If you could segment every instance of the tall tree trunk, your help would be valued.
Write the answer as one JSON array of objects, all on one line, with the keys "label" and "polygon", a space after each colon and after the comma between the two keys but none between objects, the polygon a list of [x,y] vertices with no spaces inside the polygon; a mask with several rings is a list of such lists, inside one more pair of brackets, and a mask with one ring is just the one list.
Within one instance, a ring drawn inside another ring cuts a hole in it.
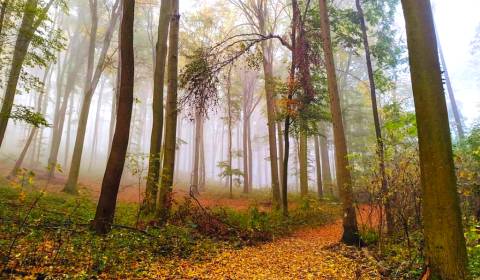
[{"label": "tall tree trunk", "polygon": [[164,88],[165,68],[167,52],[167,46],[168,34],[171,10],[171,0],[163,0],[161,4],[155,58],[155,65],[153,91],[153,118],[150,145],[149,163],[145,199],[145,207],[148,212],[155,210],[155,204],[158,190],[158,186],[161,166],[160,165],[161,158],[160,157],[163,133],[163,124],[164,110],[163,106],[164,96]]},{"label": "tall tree trunk", "polygon": [[349,169],[348,154],[344,130],[336,75],[330,33],[330,22],[328,16],[327,0],[319,0],[319,4],[321,31],[322,45],[325,58],[325,64],[327,72],[328,88],[330,99],[330,105],[332,117],[335,147],[337,182],[343,207],[343,230],[342,241],[347,244],[352,245],[359,245],[361,241],[358,229],[355,210],[353,203],[353,196],[351,175]]},{"label": "tall tree trunk", "polygon": [[295,87],[296,79],[295,79],[297,63],[296,62],[297,56],[296,58],[297,34],[297,30],[299,19],[299,15],[298,2],[295,0],[293,0],[291,6],[292,4],[292,11],[291,34],[291,64],[289,73],[288,84],[288,91],[287,98],[288,100],[286,110],[286,117],[284,123],[284,137],[283,135],[284,145],[283,159],[282,182],[281,184],[282,188],[281,192],[282,206],[282,211],[284,216],[288,216],[288,171],[290,148],[290,137],[289,139],[291,120],[290,113],[290,109],[289,105],[293,98]]},{"label": "tall tree trunk", "polygon": [[121,34],[120,49],[122,65],[121,69],[120,90],[116,127],[111,151],[108,160],[102,185],[99,201],[97,206],[95,218],[92,223],[95,230],[98,234],[105,234],[109,231],[113,222],[119,186],[124,167],[129,138],[133,102],[134,82],[134,52],[133,43],[134,35],[133,33],[135,5],[135,0],[122,0],[123,8],[123,12],[120,30]]},{"label": "tall tree trunk", "polygon": [[[75,81],[77,77],[77,70],[83,63],[80,55],[74,55],[78,53],[79,49],[75,48],[72,52],[71,58],[69,60],[68,69],[68,73],[66,81],[66,86],[64,91],[63,98],[60,103],[60,98],[57,98],[55,111],[57,111],[55,115],[52,134],[49,155],[48,160],[48,164],[49,170],[48,175],[50,178],[53,177],[56,170],[55,166],[57,165],[58,159],[58,155],[62,138],[66,112],[70,97],[75,87]],[[57,91],[57,97],[61,96],[61,87],[59,84]]]},{"label": "tall tree trunk", "polygon": [[252,144],[251,122],[248,122],[248,128],[247,126],[248,136],[247,140],[248,144],[248,165],[249,181],[248,186],[249,184],[249,191],[252,191],[253,189],[253,157]]},{"label": "tall tree trunk", "polygon": [[168,217],[171,207],[172,200],[171,195],[173,187],[173,180],[175,163],[176,145],[177,113],[178,114],[177,100],[178,80],[178,57],[179,35],[179,23],[180,19],[179,10],[179,0],[172,0],[172,15],[170,24],[169,41],[168,66],[167,73],[168,81],[166,115],[166,125],[163,163],[160,189],[157,202],[158,213],[161,221],[165,222]]},{"label": "tall tree trunk", "polygon": [[227,80],[227,116],[228,138],[228,160],[227,158],[228,166],[227,174],[228,176],[228,184],[230,196],[230,198],[233,198],[233,178],[232,169],[233,171],[232,162],[233,158],[232,145],[232,109],[231,86],[231,74],[232,68],[230,67],[228,71]]},{"label": "tall tree trunk", "polygon": [[[79,118],[76,137],[68,179],[64,188],[64,192],[76,194],[78,190],[77,184],[80,171],[81,162],[86,131],[91,101],[104,69],[104,66],[107,54],[114,32],[118,17],[119,17],[121,9],[117,8],[119,7],[120,0],[117,0],[114,5],[108,28],[106,32],[102,48],[96,67],[95,71],[90,82],[87,81]],[[89,48],[89,56],[91,51]]]},{"label": "tall tree trunk", "polygon": [[2,145],[13,105],[18,83],[25,58],[27,54],[30,44],[38,26],[36,26],[36,18],[38,6],[38,0],[27,0],[24,7],[23,16],[15,45],[14,52],[11,64],[5,93],[4,95],[2,107],[0,113],[0,147]]},{"label": "tall tree trunk", "polygon": [[10,0],[2,0],[0,6],[0,55],[3,51],[3,41],[4,43],[3,36],[3,31],[8,10]]},{"label": "tall tree trunk", "polygon": [[94,163],[97,152],[98,135],[101,117],[101,109],[103,93],[105,81],[104,79],[101,84],[100,89],[98,93],[97,107],[96,110],[95,119],[94,130],[91,148],[90,157],[90,161],[88,169],[91,171]]},{"label": "tall tree trunk", "polygon": [[313,135],[314,139],[315,159],[316,175],[317,175],[316,179],[317,183],[317,194],[319,198],[323,198],[323,194],[322,175],[321,163],[320,146],[319,135]]},{"label": "tall tree trunk", "polygon": [[334,194],[331,174],[330,163],[330,159],[328,145],[328,130],[324,124],[322,126],[322,131],[323,135],[320,136],[320,149],[322,165],[322,173],[323,185],[324,189],[328,189],[331,196],[335,195]]},{"label": "tall tree trunk", "polygon": [[242,151],[243,157],[243,170],[244,176],[243,192],[245,193],[249,193],[250,189],[250,184],[249,186],[250,181],[249,177],[251,176],[249,172],[249,161],[248,142],[248,138],[250,137],[248,129],[248,123],[250,122],[250,118],[247,114],[247,110],[245,105],[244,103],[243,112],[243,136],[242,134],[243,140],[243,147]]},{"label": "tall tree trunk", "polygon": [[300,184],[300,192],[302,197],[308,195],[308,152],[307,148],[308,142],[307,136],[305,132],[301,132],[299,138],[299,152]]},{"label": "tall tree trunk", "polygon": [[468,279],[466,246],[463,232],[452,150],[448,114],[443,87],[431,7],[429,0],[401,0],[406,24],[407,37],[413,92],[418,130],[422,194],[422,210],[425,244],[425,256],[430,272],[430,279]]},{"label": "tall tree trunk", "polygon": [[462,140],[465,138],[465,133],[463,128],[461,115],[457,105],[455,96],[451,82],[450,77],[444,56],[442,47],[441,46],[440,41],[437,36],[438,47],[439,51],[440,60],[442,67],[444,76],[451,107],[455,122],[456,131],[459,139]]},{"label": "tall tree trunk", "polygon": [[390,236],[394,231],[394,226],[393,215],[391,211],[390,202],[391,200],[389,196],[387,179],[385,169],[384,143],[381,130],[380,119],[378,109],[376,91],[376,86],[375,82],[370,49],[367,32],[367,28],[363,11],[360,0],[356,0],[356,5],[359,16],[359,19],[362,32],[363,41],[370,87],[370,93],[374,123],[377,145],[377,153],[379,164],[379,170],[381,178],[381,185],[382,197],[384,200],[384,209],[386,217],[387,232]]},{"label": "tall tree trunk", "polygon": [[[271,42],[262,41],[261,46],[263,57],[262,63],[264,72],[267,113],[267,120],[268,132],[269,148],[270,166],[272,190],[272,209],[280,209],[281,198],[279,178],[278,161],[277,153],[276,120],[275,110],[274,87],[273,64],[273,51]],[[261,34],[266,35],[267,31],[267,22],[266,24],[267,8],[266,2],[265,0],[261,6],[262,11],[258,14],[259,30]]]},{"label": "tall tree trunk", "polygon": [[[15,164],[9,175],[9,177],[15,177],[18,171],[21,167],[30,146],[36,136],[38,132],[38,127],[32,127],[29,133],[29,135],[20,155]],[[38,112],[43,112],[43,107],[42,109],[44,95],[46,95],[48,91],[45,91],[45,88],[39,92],[38,100],[37,98],[37,104]],[[43,81],[42,81],[44,86],[45,85],[47,80],[47,78],[50,72],[50,66],[46,71],[44,75]]]},{"label": "tall tree trunk", "polygon": [[199,190],[201,191],[205,191],[206,177],[205,156],[204,134],[205,127],[204,126],[204,119],[202,116],[201,120],[202,124],[201,126],[200,141],[200,156],[199,154],[200,167]]},{"label": "tall tree trunk", "polygon": [[67,170],[68,166],[68,160],[70,152],[71,137],[72,123],[72,117],[74,113],[73,101],[73,96],[70,97],[72,100],[68,101],[69,103],[69,107],[68,111],[69,111],[67,123],[65,145],[64,164],[64,169]]},{"label": "tall tree trunk", "polygon": [[199,173],[200,151],[200,142],[201,132],[202,126],[201,115],[199,111],[197,111],[195,115],[195,140],[194,145],[193,166],[193,170],[191,189],[195,195],[199,193],[198,183],[199,185]]},{"label": "tall tree trunk", "polygon": [[[110,118],[109,132],[109,136],[108,149],[107,148],[108,153],[110,152],[113,139],[114,132],[115,130],[116,116],[118,104],[119,94],[119,90],[121,71],[121,59],[119,55],[118,60],[117,75],[115,88],[112,93],[111,113]],[[120,41],[121,39],[121,34],[118,35],[119,39]]]}]

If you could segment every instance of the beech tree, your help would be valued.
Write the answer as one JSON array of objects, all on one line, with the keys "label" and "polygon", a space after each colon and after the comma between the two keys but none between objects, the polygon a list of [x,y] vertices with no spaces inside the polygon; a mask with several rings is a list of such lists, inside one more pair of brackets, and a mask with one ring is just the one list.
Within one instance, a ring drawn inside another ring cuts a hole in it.
[{"label": "beech tree", "polygon": [[335,162],[337,178],[337,183],[343,208],[343,230],[342,241],[347,244],[354,245],[360,245],[361,241],[358,229],[356,217],[356,212],[353,203],[353,196],[351,175],[349,169],[348,153],[343,125],[342,110],[341,110],[338,90],[336,70],[334,62],[330,33],[330,23],[328,15],[328,8],[326,0],[319,0],[319,6],[321,25],[321,35],[325,64],[328,80],[328,88],[330,99],[330,105],[332,117],[334,141],[335,153]]},{"label": "beech tree", "polygon": [[441,74],[437,44],[430,0],[402,0],[403,12],[405,17],[410,66],[418,133],[421,175],[423,231],[425,236],[425,256],[428,267],[426,279],[468,279],[466,246],[462,226],[461,213],[459,203],[448,116]]},{"label": "beech tree", "polygon": [[[68,178],[66,185],[65,183],[64,192],[76,194],[78,190],[77,182],[79,176],[86,131],[90,108],[91,101],[104,70],[104,66],[117,21],[121,13],[120,4],[120,0],[116,0],[112,8],[107,30],[105,34],[101,51],[94,72],[93,71],[93,62],[95,55],[95,46],[96,30],[92,35],[89,48],[89,62],[87,66],[87,73],[84,90],[84,94],[79,118],[76,137]],[[92,26],[96,26],[96,0],[92,0]]]},{"label": "beech tree", "polygon": [[150,211],[155,210],[155,204],[160,180],[161,160],[161,144],[162,146],[164,108],[163,104],[164,100],[164,90],[165,68],[167,53],[167,45],[169,25],[171,14],[171,0],[163,0],[161,2],[160,15],[158,27],[158,36],[155,55],[155,65],[153,91],[153,121],[150,145],[150,160],[147,178],[147,185],[145,197],[146,210]]},{"label": "beech tree", "polygon": [[173,0],[172,9],[172,14],[170,23],[167,71],[168,82],[167,95],[166,120],[165,124],[166,128],[163,163],[160,189],[157,198],[157,211],[161,220],[165,222],[168,217],[172,201],[171,195],[173,187],[175,161],[176,147],[176,138],[178,107],[177,101],[178,81],[178,57],[179,35],[179,23],[180,19],[179,10],[179,0]]},{"label": "beech tree", "polygon": [[118,108],[115,131],[113,142],[102,183],[101,192],[92,226],[98,234],[104,234],[109,232],[113,223],[114,216],[118,191],[124,167],[130,131],[130,125],[133,105],[134,81],[134,50],[133,46],[134,36],[134,30],[135,0],[122,0],[122,16],[120,30],[121,38],[120,43],[121,67]]}]

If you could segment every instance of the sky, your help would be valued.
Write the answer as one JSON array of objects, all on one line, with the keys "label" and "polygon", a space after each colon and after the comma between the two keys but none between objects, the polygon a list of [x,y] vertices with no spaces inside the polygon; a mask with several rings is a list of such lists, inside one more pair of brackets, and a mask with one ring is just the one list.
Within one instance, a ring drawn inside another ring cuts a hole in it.
[{"label": "sky", "polygon": [[480,85],[475,83],[475,77],[471,74],[472,66],[470,62],[471,58],[470,51],[470,43],[474,36],[476,28],[480,25],[480,18],[479,14],[480,8],[480,0],[435,0],[431,2],[434,6],[434,15],[437,27],[437,32],[442,45],[448,70],[451,77],[452,84],[457,101],[467,124],[471,124],[476,119],[480,119]]}]

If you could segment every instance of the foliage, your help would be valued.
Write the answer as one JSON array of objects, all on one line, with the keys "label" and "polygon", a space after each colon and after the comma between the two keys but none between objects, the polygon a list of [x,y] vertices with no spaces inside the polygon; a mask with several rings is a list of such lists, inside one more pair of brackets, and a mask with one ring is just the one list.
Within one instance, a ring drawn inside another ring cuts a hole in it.
[{"label": "foliage", "polygon": [[50,127],[50,125],[44,117],[40,112],[35,112],[33,108],[27,106],[19,105],[14,105],[13,108],[12,112],[10,113],[9,118],[15,121],[21,121],[31,125],[38,128],[43,126],[46,127]]}]

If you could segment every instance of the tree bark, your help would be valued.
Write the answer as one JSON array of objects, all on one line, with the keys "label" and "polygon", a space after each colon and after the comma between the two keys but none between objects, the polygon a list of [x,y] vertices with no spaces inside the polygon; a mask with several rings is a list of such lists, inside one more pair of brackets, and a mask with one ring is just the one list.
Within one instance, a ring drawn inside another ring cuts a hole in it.
[{"label": "tree bark", "polygon": [[322,175],[321,163],[320,146],[319,135],[313,135],[314,139],[315,159],[316,175],[317,175],[316,179],[317,183],[317,194],[320,199],[323,198],[323,194]]},{"label": "tree bark", "polygon": [[403,12],[405,17],[411,74],[418,132],[422,194],[422,210],[425,244],[425,252],[426,262],[430,271],[430,279],[468,279],[466,246],[463,232],[453,157],[448,115],[443,86],[430,1],[426,0],[402,0]]},{"label": "tree bark", "polygon": [[120,30],[121,34],[120,49],[122,65],[121,69],[120,90],[116,127],[111,151],[108,160],[102,183],[101,193],[97,207],[95,218],[92,223],[97,234],[105,234],[109,232],[113,223],[117,197],[119,186],[123,171],[128,144],[133,103],[134,81],[134,47],[133,49],[135,0],[123,0],[123,12]]},{"label": "tree bark", "polygon": [[328,145],[328,130],[325,125],[322,125],[322,134],[324,134],[320,136],[320,148],[322,167],[322,177],[323,181],[322,181],[324,189],[328,189],[331,196],[334,196],[333,186],[332,181],[330,163],[330,159]]},{"label": "tree bark", "polygon": [[450,77],[444,56],[442,46],[441,48],[440,40],[437,38],[439,52],[440,60],[442,67],[448,94],[452,111],[454,117],[456,130],[459,140],[463,140],[465,137],[465,133],[463,128],[461,115],[458,108],[455,96],[451,82]]},{"label": "tree bark", "polygon": [[200,154],[200,141],[202,126],[201,115],[199,111],[197,111],[195,115],[195,133],[193,163],[193,171],[191,189],[195,195],[199,193],[199,176]]},{"label": "tree bark", "polygon": [[164,110],[163,106],[164,98],[164,87],[165,69],[167,53],[167,45],[171,8],[171,0],[165,0],[161,2],[156,49],[155,56],[155,65],[153,91],[153,118],[150,145],[149,163],[145,197],[145,207],[148,212],[154,211],[160,177],[161,150],[163,133]]},{"label": "tree bark", "polygon": [[300,133],[299,142],[299,157],[300,179],[300,193],[302,197],[304,197],[309,194],[308,193],[308,152],[307,148],[308,140],[306,135],[304,131]]},{"label": "tree bark", "polygon": [[5,22],[8,10],[10,0],[3,0],[0,7],[0,54],[2,54],[3,50],[3,41],[4,43],[3,36],[3,32],[5,24]]},{"label": "tree bark", "polygon": [[342,241],[347,244],[352,245],[360,245],[361,241],[358,229],[355,210],[353,203],[353,196],[351,175],[349,169],[348,154],[343,124],[341,107],[340,106],[339,94],[336,75],[330,33],[330,22],[328,16],[328,9],[326,0],[319,0],[319,5],[322,43],[325,59],[325,64],[327,71],[328,88],[330,99],[330,107],[331,108],[335,147],[337,182],[344,212],[343,219],[343,230]]},{"label": "tree bark", "polygon": [[[87,78],[85,91],[80,113],[76,137],[69,174],[68,179],[63,191],[74,194],[78,192],[78,188],[77,184],[80,171],[81,162],[86,131],[91,101],[104,69],[104,66],[108,50],[114,33],[117,20],[120,14],[121,9],[117,8],[119,7],[120,0],[117,0],[114,5],[108,28],[106,32],[102,48],[96,67],[96,68],[90,83]],[[89,57],[90,53],[91,49],[89,49]]]},{"label": "tree bark", "polygon": [[101,112],[103,92],[104,88],[105,80],[103,80],[101,84],[100,89],[98,93],[97,107],[96,110],[95,118],[94,131],[91,148],[90,157],[90,161],[88,169],[91,171],[94,164],[97,151],[98,135],[100,123]]},{"label": "tree bark", "polygon": [[180,19],[179,10],[179,0],[173,0],[172,9],[172,15],[170,23],[168,62],[168,84],[167,93],[166,122],[164,153],[161,181],[160,189],[157,202],[158,214],[162,222],[165,222],[168,218],[171,207],[172,199],[171,195],[173,187],[173,180],[175,163],[176,147],[176,140],[177,118],[178,111],[177,102],[178,78],[178,58],[179,36],[179,23]]},{"label": "tree bark", "polygon": [[233,198],[233,178],[232,169],[233,171],[232,162],[233,158],[232,147],[232,109],[231,86],[231,74],[232,68],[230,67],[228,71],[227,78],[227,83],[226,87],[227,95],[227,120],[228,138],[228,142],[227,161],[228,165],[227,176],[230,198]]}]

